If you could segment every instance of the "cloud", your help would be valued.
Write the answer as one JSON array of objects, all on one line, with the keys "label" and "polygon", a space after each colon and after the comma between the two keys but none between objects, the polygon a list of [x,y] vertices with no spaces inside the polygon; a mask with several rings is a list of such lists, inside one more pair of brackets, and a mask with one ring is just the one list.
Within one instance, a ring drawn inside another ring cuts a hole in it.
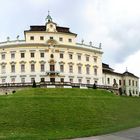
[{"label": "cloud", "polygon": [[90,28],[86,30],[88,31],[87,38],[88,39],[92,40],[92,38],[97,41],[101,41],[103,45],[104,55],[103,59],[110,63],[114,63],[123,62],[127,56],[128,57],[131,53],[133,53],[139,50],[140,38],[140,34],[139,30],[140,26],[140,15],[139,4],[140,6],[140,1],[136,0],[107,0],[106,1],[100,0],[96,0],[92,1],[90,0],[85,7],[85,11],[84,16],[83,16],[88,23]]},{"label": "cloud", "polygon": [[116,63],[114,66],[115,70],[119,72],[124,72],[126,69],[126,67],[128,71],[135,74],[136,76],[140,76],[139,65],[138,65],[140,61],[140,56],[139,58],[140,54],[140,50],[138,51],[133,54],[132,54],[126,58],[125,59],[123,63]]}]

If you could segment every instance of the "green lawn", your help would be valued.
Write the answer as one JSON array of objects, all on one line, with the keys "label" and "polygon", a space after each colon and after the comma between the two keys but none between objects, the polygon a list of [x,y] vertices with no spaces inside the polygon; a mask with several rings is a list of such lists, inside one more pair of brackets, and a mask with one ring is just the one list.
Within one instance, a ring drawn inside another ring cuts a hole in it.
[{"label": "green lawn", "polygon": [[83,89],[45,89],[36,88],[32,89],[28,89],[20,91],[12,95],[5,96],[0,96],[0,139],[5,140],[37,140],[58,139],[80,137],[104,134],[132,127],[140,126],[140,98],[136,97],[124,97],[116,96],[112,93],[103,90]]}]

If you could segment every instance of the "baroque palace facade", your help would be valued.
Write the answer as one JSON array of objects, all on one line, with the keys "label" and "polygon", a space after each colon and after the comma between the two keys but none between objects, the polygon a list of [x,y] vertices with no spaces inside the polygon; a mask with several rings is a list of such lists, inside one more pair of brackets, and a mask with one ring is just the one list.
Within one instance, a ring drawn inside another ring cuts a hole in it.
[{"label": "baroque palace facade", "polygon": [[83,83],[92,84],[96,83],[101,84],[102,82],[102,52],[101,48],[94,47],[92,44],[86,46],[83,41],[80,45],[80,43],[76,43],[77,34],[71,32],[69,28],[57,26],[57,24],[53,22],[51,17],[49,14],[46,19],[47,21],[45,26],[30,26],[30,30],[24,31],[25,36],[25,40],[21,41],[20,40],[14,41],[9,41],[1,43],[0,42],[1,66],[1,83],[26,83],[35,81],[38,82],[43,81],[58,82],[62,82]]},{"label": "baroque palace facade", "polygon": [[[113,71],[107,64],[102,64],[102,55],[103,53],[101,48],[101,44],[97,47],[93,46],[91,42],[87,46],[83,41],[80,43],[76,43],[77,34],[71,32],[69,28],[65,27],[61,27],[54,23],[50,15],[48,15],[46,19],[46,24],[39,26],[30,26],[30,30],[24,30],[25,40],[19,40],[18,36],[16,41],[10,41],[8,37],[6,42],[1,42],[0,45],[0,84],[13,83],[32,83],[33,81],[40,82],[48,82],[53,83],[58,82],[86,84],[88,85],[96,83],[97,85],[112,86],[117,88],[121,88],[122,92],[128,95],[132,93],[132,95],[139,95],[139,78],[132,74],[127,72],[127,74],[118,74]],[[129,85],[127,85],[127,81],[129,81]],[[131,85],[129,80],[133,83]]]}]

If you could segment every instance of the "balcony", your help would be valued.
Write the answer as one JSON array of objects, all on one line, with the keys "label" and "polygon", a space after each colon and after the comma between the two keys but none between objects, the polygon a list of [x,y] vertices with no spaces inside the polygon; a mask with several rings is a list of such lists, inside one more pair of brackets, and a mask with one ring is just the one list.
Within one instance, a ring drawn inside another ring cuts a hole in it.
[{"label": "balcony", "polygon": [[58,71],[47,71],[46,74],[50,76],[57,76],[61,73]]}]

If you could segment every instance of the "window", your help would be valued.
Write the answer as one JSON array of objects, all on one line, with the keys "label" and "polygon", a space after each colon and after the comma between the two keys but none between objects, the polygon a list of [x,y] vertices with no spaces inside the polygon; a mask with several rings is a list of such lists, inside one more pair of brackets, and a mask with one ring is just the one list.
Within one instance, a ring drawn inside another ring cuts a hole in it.
[{"label": "window", "polygon": [[44,64],[41,64],[40,66],[41,72],[44,72],[45,71],[45,67]]},{"label": "window", "polygon": [[126,83],[125,85],[125,80],[123,80],[123,84],[125,87]]},{"label": "window", "polygon": [[40,40],[44,40],[44,36],[40,36]]},{"label": "window", "polygon": [[81,55],[78,55],[78,60],[81,60]]},{"label": "window", "polygon": [[98,84],[98,81],[95,80],[94,83],[97,84]]},{"label": "window", "polygon": [[31,35],[30,40],[34,40],[34,36],[32,36]]},{"label": "window", "polygon": [[35,78],[31,78],[31,82],[32,84],[35,80]]},{"label": "window", "polygon": [[35,54],[36,53],[31,52],[30,56],[32,57],[30,58],[34,58]]},{"label": "window", "polygon": [[15,53],[11,53],[11,59],[14,59],[15,57]]},{"label": "window", "polygon": [[23,78],[25,77],[21,78],[21,83],[25,83],[25,78]]},{"label": "window", "polygon": [[110,78],[107,78],[107,83],[110,84]]},{"label": "window", "polygon": [[14,73],[15,73],[15,65],[11,65],[11,72]]},{"label": "window", "polygon": [[63,53],[60,53],[60,58],[63,58],[64,57]]},{"label": "window", "polygon": [[53,37],[50,37],[51,40],[53,40]]},{"label": "window", "polygon": [[52,63],[50,66],[50,71],[55,71],[55,67]]},{"label": "window", "polygon": [[116,79],[113,79],[113,84],[117,84],[116,81]]},{"label": "window", "polygon": [[86,67],[86,74],[90,74],[90,68],[88,67]]},{"label": "window", "polygon": [[71,78],[68,80],[72,83],[73,83],[73,79]]},{"label": "window", "polygon": [[136,80],[136,88],[138,86],[138,82]]},{"label": "window", "polygon": [[52,54],[49,56],[52,58],[54,58],[54,55]]},{"label": "window", "polygon": [[97,76],[97,68],[94,68],[94,75]]},{"label": "window", "polygon": [[78,83],[82,83],[82,79],[78,79]]},{"label": "window", "polygon": [[68,42],[72,42],[72,39],[68,39]]},{"label": "window", "polygon": [[50,24],[50,28],[53,28],[53,26],[54,25]]},{"label": "window", "polygon": [[119,84],[121,87],[121,80],[119,80]]},{"label": "window", "polygon": [[6,67],[7,66],[3,65],[1,67],[1,73],[4,74],[6,73]]},{"label": "window", "polygon": [[60,82],[64,83],[64,78],[62,78],[61,77]]},{"label": "window", "polygon": [[6,81],[6,79],[4,78],[2,78],[2,83],[5,83]]},{"label": "window", "polygon": [[97,58],[94,57],[94,62],[96,63],[97,62]]},{"label": "window", "polygon": [[69,59],[73,59],[73,55],[71,54],[69,54]]},{"label": "window", "polygon": [[35,72],[35,64],[31,64],[31,72]]},{"label": "window", "polygon": [[72,73],[73,73],[73,66],[71,64],[69,67],[69,72]]},{"label": "window", "polygon": [[15,77],[11,78],[11,82],[14,83],[15,83],[15,78],[13,78]]},{"label": "window", "polygon": [[90,80],[88,78],[87,80],[87,84],[90,84]]},{"label": "window", "polygon": [[42,51],[40,54],[41,59],[42,58],[44,58],[44,53]]},{"label": "window", "polygon": [[129,86],[131,86],[131,80],[129,80]]},{"label": "window", "polygon": [[21,58],[25,58],[25,53],[21,53]]},{"label": "window", "polygon": [[89,56],[86,56],[86,61],[89,61]]},{"label": "window", "polygon": [[2,54],[1,57],[2,60],[6,59],[5,58],[5,54]]},{"label": "window", "polygon": [[81,66],[78,66],[78,74],[81,74],[82,73],[82,69]]},{"label": "window", "polygon": [[61,37],[60,36],[59,41],[63,41],[63,38]]},{"label": "window", "polygon": [[41,80],[41,82],[45,82],[45,78],[41,78],[40,82]]},{"label": "window", "polygon": [[63,74],[64,70],[64,65],[60,65],[60,72],[62,72]]},{"label": "window", "polygon": [[21,64],[21,72],[25,72],[25,65],[23,64]]},{"label": "window", "polygon": [[133,79],[132,84],[134,87],[134,81]]}]

